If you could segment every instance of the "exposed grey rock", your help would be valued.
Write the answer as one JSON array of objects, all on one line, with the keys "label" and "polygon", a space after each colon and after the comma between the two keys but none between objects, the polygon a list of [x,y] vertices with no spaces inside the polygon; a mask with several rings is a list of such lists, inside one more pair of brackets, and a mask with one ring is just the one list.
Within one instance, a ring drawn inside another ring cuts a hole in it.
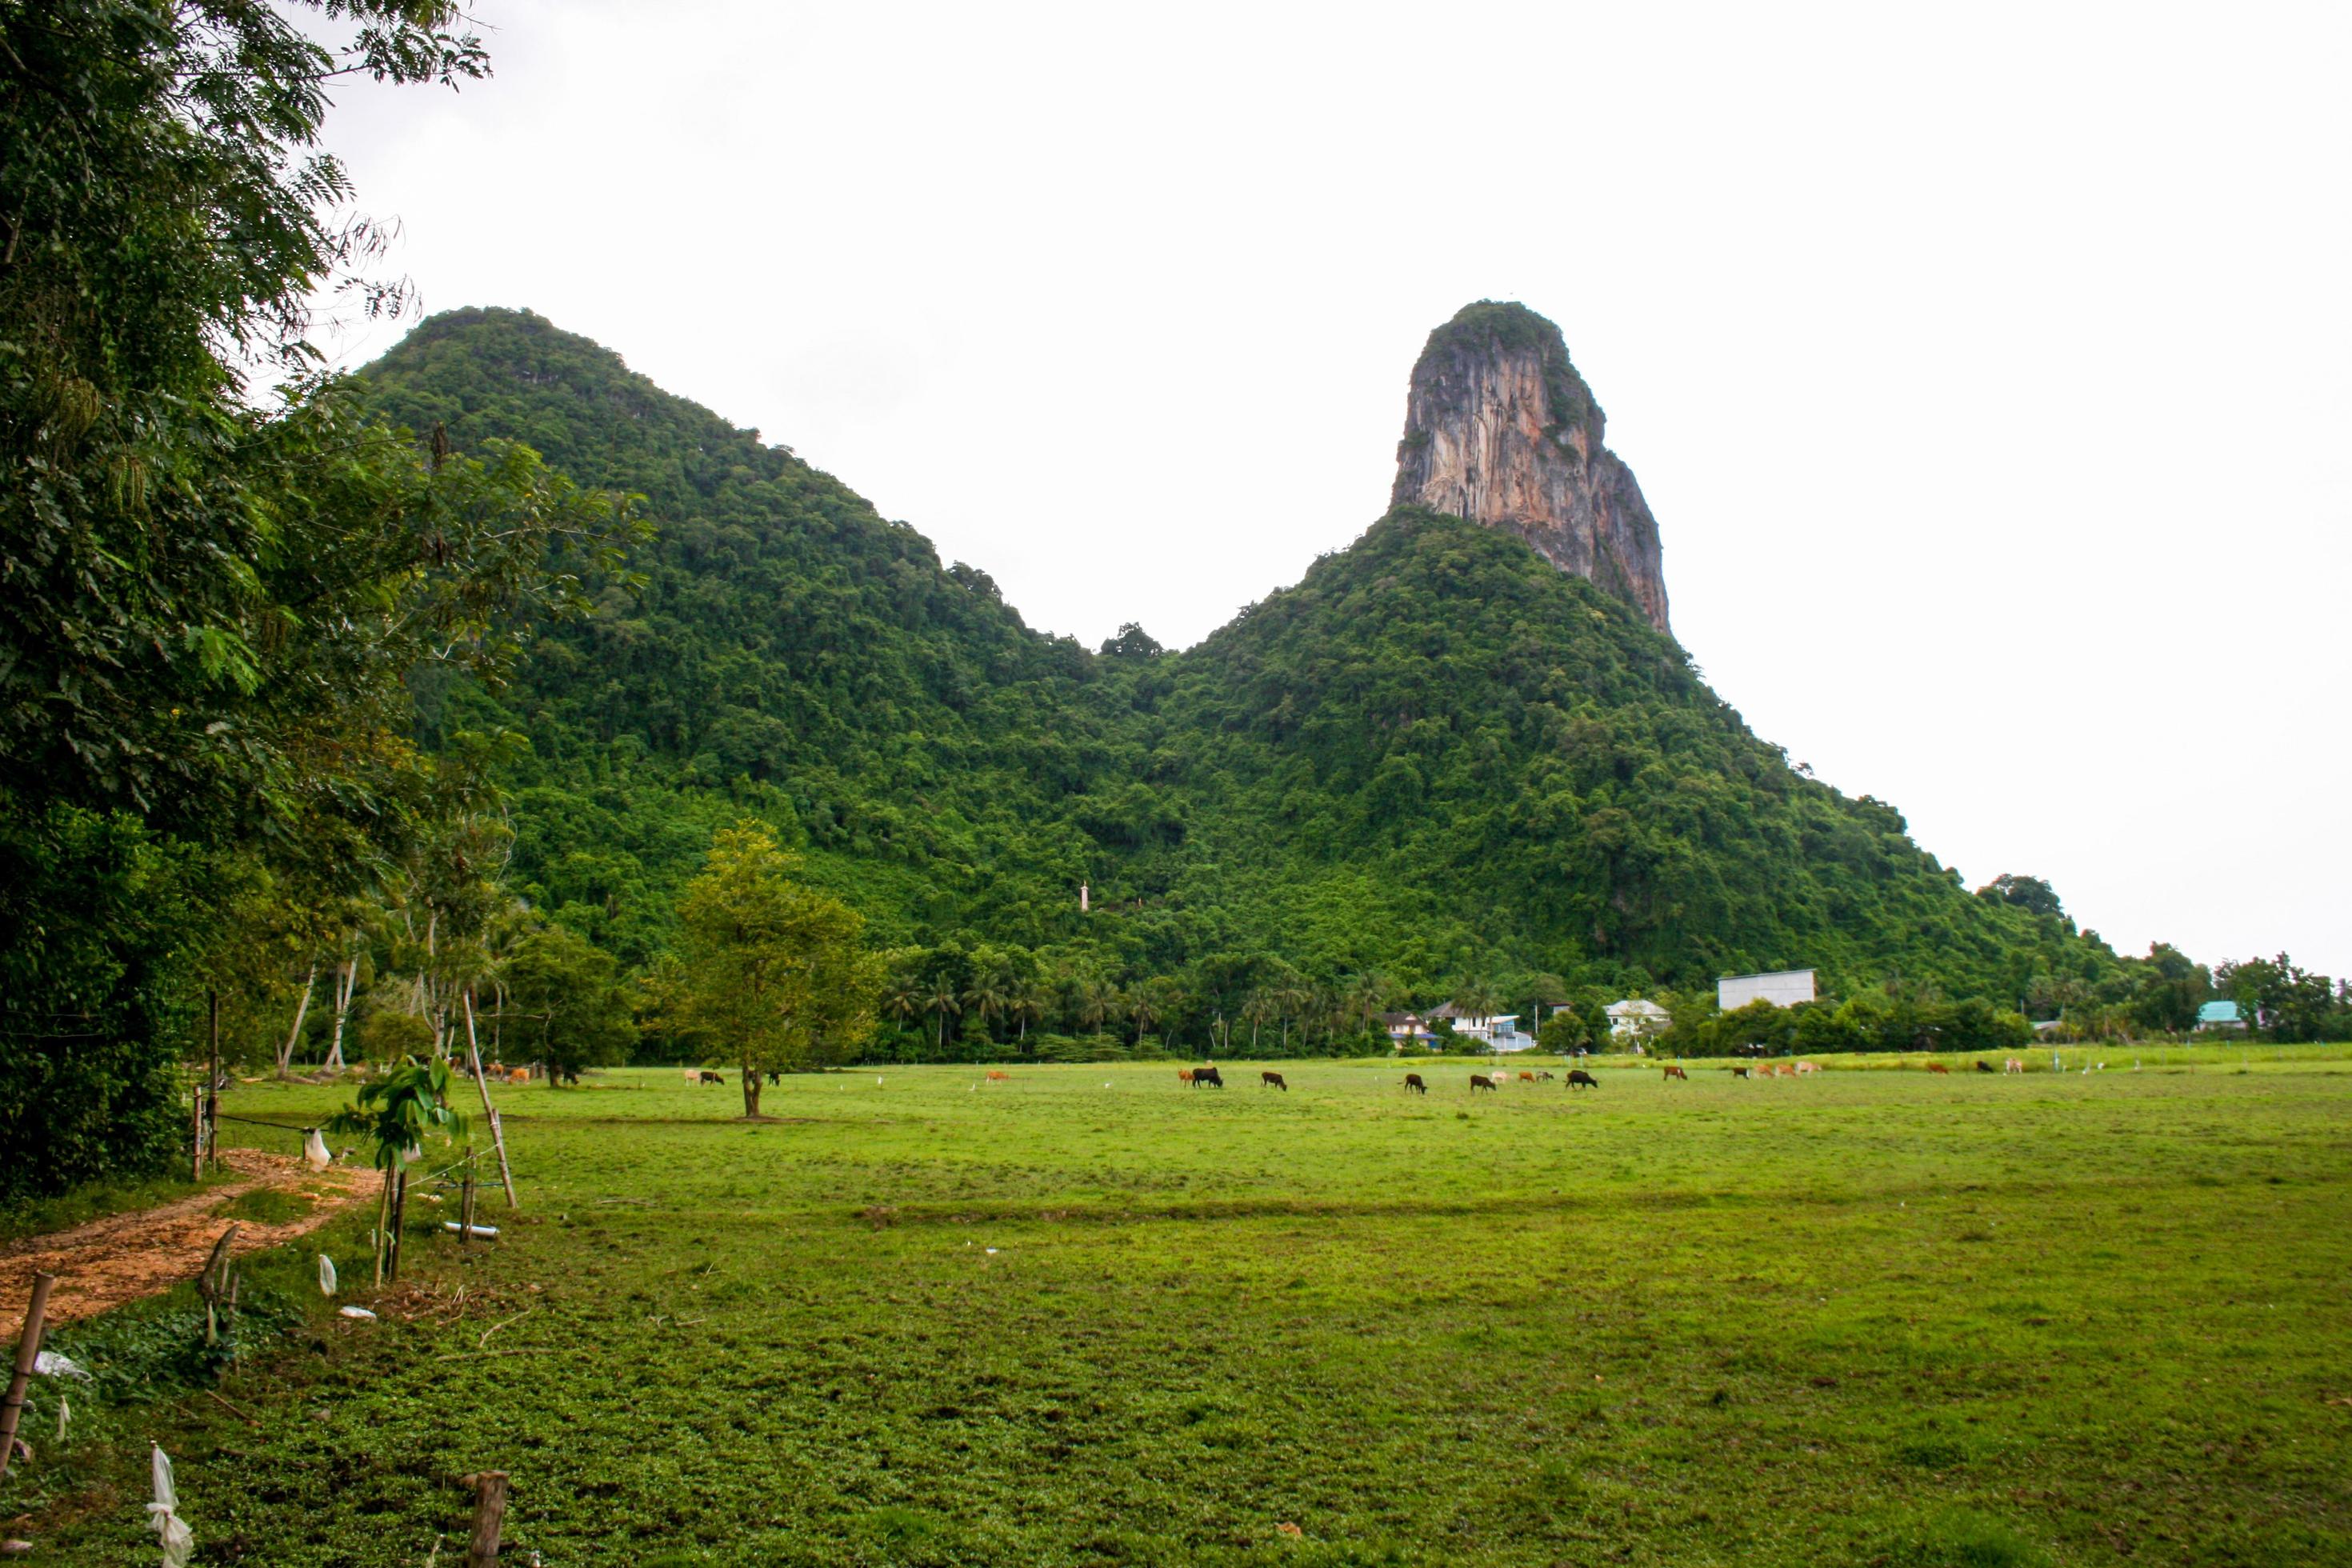
[{"label": "exposed grey rock", "polygon": [[1602,444],[1606,418],[1571,363],[1558,326],[1519,304],[1480,301],[1433,331],[1413,370],[1392,504],[1423,506],[1515,533],[1564,571],[1583,576],[1629,602],[1660,632],[1670,629],[1657,525],[1629,468]]}]

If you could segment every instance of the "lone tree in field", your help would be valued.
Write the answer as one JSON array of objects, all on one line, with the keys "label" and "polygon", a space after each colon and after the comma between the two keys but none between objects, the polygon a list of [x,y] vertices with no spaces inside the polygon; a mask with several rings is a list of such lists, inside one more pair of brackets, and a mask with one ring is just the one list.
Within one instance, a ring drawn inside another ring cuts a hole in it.
[{"label": "lone tree in field", "polygon": [[861,944],[862,918],[836,900],[797,885],[788,875],[796,863],[759,823],[748,820],[716,834],[705,869],[687,888],[678,910],[685,938],[685,972],[680,1010],[688,1027],[709,1041],[713,1056],[733,1061],[740,1072],[746,1119],[759,1117],[761,1074],[799,1068],[855,1046],[871,1034],[881,977],[879,961]]}]

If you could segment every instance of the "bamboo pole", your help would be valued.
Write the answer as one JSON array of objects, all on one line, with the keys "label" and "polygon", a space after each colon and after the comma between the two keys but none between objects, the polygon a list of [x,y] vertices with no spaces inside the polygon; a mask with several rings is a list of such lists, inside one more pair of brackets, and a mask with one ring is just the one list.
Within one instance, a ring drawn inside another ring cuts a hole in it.
[{"label": "bamboo pole", "polygon": [[0,1403],[0,1478],[5,1478],[17,1442],[16,1435],[43,1334],[47,1301],[56,1276],[44,1272],[36,1274],[12,1375],[4,1403]]},{"label": "bamboo pole", "polygon": [[468,985],[463,994],[464,1012],[468,1039],[469,1060],[490,1128],[503,1186],[511,1209],[519,1207],[498,1111],[492,1104],[479,1057],[472,989]]},{"label": "bamboo pole", "polygon": [[467,1568],[496,1568],[504,1513],[508,1500],[509,1477],[506,1471],[488,1471],[466,1478],[477,1493],[467,1560]]},{"label": "bamboo pole", "polygon": [[203,1092],[200,1087],[192,1090],[191,1127],[192,1131],[191,1182],[200,1182],[203,1174],[204,1135],[203,1112]]}]

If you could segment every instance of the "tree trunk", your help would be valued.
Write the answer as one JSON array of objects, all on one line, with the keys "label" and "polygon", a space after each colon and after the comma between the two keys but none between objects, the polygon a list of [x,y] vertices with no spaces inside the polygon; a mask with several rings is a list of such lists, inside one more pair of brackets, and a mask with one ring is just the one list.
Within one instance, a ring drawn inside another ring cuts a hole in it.
[{"label": "tree trunk", "polygon": [[289,1064],[301,1030],[315,985],[317,964],[314,960],[306,977],[305,987],[285,1045],[278,1053],[276,1076],[282,1081],[289,1077]]},{"label": "tree trunk", "polygon": [[746,1066],[742,1072],[742,1089],[746,1119],[756,1119],[760,1114],[761,1076],[757,1069]]},{"label": "tree trunk", "polygon": [[356,961],[354,957],[346,960],[340,968],[336,987],[336,1011],[331,1045],[323,1066],[328,1070],[337,1072],[343,1070],[342,1042],[350,1005],[355,983]]}]

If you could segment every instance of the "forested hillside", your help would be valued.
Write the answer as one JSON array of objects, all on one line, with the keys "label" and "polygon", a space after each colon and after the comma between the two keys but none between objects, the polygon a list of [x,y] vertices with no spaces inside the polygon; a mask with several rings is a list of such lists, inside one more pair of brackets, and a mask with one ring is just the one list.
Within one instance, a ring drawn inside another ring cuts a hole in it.
[{"label": "forested hillside", "polygon": [[1375,977],[1390,994],[1433,996],[1549,973],[1571,985],[1700,985],[1725,970],[1812,964],[1841,992],[1896,981],[2014,1001],[2037,980],[2095,980],[2116,961],[2059,915],[1972,895],[1907,837],[1898,812],[1801,775],[1706,688],[1673,640],[1514,540],[1424,511],[1402,510],[1191,651],[1167,654],[1134,630],[1096,653],[1028,629],[982,571],[941,564],[928,542],[794,457],[629,373],[616,355],[523,311],[470,310],[433,318],[366,374],[375,407],[423,433],[438,424],[461,451],[494,437],[526,441],[580,484],[642,492],[660,539],[633,563],[641,583],[600,582],[593,617],[549,630],[497,703],[457,682],[425,694],[428,743],[508,725],[530,741],[512,763],[518,888],[539,907],[636,965],[669,942],[672,898],[719,826],[749,812],[805,851],[811,879],[852,900],[916,971],[945,967],[959,986],[989,963],[1083,990],[1184,974],[1169,1007],[1231,1015],[1259,989]]}]

